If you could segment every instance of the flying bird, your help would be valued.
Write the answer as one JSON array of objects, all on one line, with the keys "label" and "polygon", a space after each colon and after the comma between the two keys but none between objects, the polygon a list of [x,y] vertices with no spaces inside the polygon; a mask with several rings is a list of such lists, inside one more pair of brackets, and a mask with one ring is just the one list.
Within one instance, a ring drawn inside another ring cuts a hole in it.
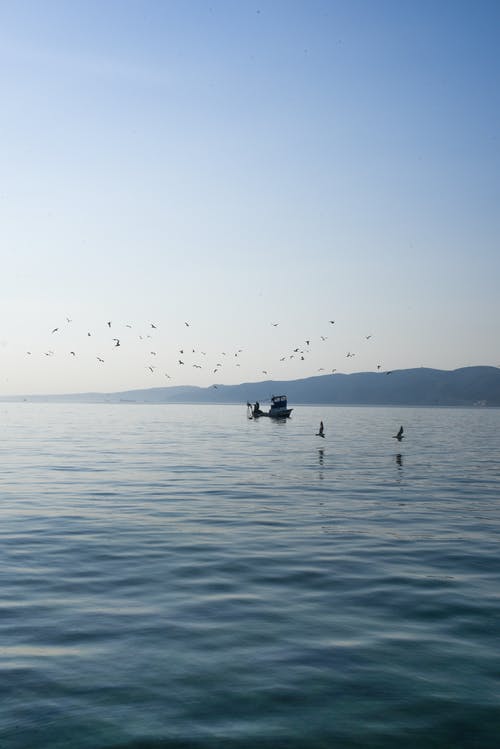
[{"label": "flying bird", "polygon": [[179,365],[183,365],[185,363],[179,359],[178,361]]},{"label": "flying bird", "polygon": [[115,347],[119,347],[121,344],[120,345],[120,340],[116,338],[113,338],[113,339],[115,342]]},{"label": "flying bird", "polygon": [[58,327],[57,327],[53,329],[52,332],[53,333],[57,332],[59,329]]},{"label": "flying bird", "polygon": [[104,359],[102,359],[102,358],[98,356],[96,357],[97,359],[100,363],[104,363]]},{"label": "flying bird", "polygon": [[400,428],[396,435],[393,435],[393,438],[395,438],[399,441],[400,441],[404,438],[403,431],[403,426],[400,426]]},{"label": "flying bird", "polygon": [[319,436],[323,438],[325,437],[324,430],[324,426],[322,421],[320,421],[320,424],[318,433],[316,433],[316,436]]},{"label": "flying bird", "polygon": [[107,324],[110,329],[112,324],[111,322],[112,321],[108,321]]},{"label": "flying bird", "polygon": [[156,329],[158,327],[155,324],[151,323],[150,324],[150,325],[152,329]]},{"label": "flying bird", "polygon": [[186,327],[189,327],[189,323],[187,322],[184,323]]}]

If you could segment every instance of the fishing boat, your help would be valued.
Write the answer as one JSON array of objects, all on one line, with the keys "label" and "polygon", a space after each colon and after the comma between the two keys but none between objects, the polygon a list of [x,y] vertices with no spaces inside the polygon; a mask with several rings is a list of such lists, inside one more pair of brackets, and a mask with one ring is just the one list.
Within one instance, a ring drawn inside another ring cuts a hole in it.
[{"label": "fishing boat", "polygon": [[287,407],[287,395],[280,395],[278,396],[272,396],[271,401],[271,405],[269,411],[264,411],[260,409],[260,406],[258,401],[253,405],[247,402],[247,406],[249,418],[254,418],[267,417],[277,419],[284,419],[290,417],[291,413],[293,409]]}]

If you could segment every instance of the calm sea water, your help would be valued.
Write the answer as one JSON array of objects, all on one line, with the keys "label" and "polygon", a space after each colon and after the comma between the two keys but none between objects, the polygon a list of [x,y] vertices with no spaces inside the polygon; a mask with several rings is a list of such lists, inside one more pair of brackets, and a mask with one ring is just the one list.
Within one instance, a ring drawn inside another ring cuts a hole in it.
[{"label": "calm sea water", "polygon": [[[500,732],[500,410],[298,407],[289,422],[247,421],[245,407],[0,404],[0,745],[1,749],[208,748],[322,749],[361,747],[498,747]],[[400,444],[391,437],[403,423],[406,437]],[[326,439],[315,437],[320,418],[325,422]]]}]

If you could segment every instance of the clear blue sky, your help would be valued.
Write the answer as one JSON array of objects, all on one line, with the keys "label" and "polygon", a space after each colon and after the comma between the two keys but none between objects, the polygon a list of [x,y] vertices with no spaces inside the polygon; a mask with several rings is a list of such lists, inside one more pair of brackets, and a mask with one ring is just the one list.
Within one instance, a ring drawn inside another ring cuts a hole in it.
[{"label": "clear blue sky", "polygon": [[59,1],[0,3],[0,220],[1,242],[0,394],[45,393],[294,378],[335,370],[346,372],[426,366],[449,369],[472,364],[500,364],[500,232],[500,3],[480,1],[304,2]]}]

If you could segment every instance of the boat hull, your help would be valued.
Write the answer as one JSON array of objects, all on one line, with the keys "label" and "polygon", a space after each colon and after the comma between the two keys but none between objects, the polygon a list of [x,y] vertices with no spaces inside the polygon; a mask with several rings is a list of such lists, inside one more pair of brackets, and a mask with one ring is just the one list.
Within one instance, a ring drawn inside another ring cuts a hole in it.
[{"label": "boat hull", "polygon": [[293,409],[283,409],[283,410],[272,412],[274,413],[268,412],[264,412],[254,413],[253,416],[255,418],[266,417],[274,419],[282,419],[289,418]]}]

